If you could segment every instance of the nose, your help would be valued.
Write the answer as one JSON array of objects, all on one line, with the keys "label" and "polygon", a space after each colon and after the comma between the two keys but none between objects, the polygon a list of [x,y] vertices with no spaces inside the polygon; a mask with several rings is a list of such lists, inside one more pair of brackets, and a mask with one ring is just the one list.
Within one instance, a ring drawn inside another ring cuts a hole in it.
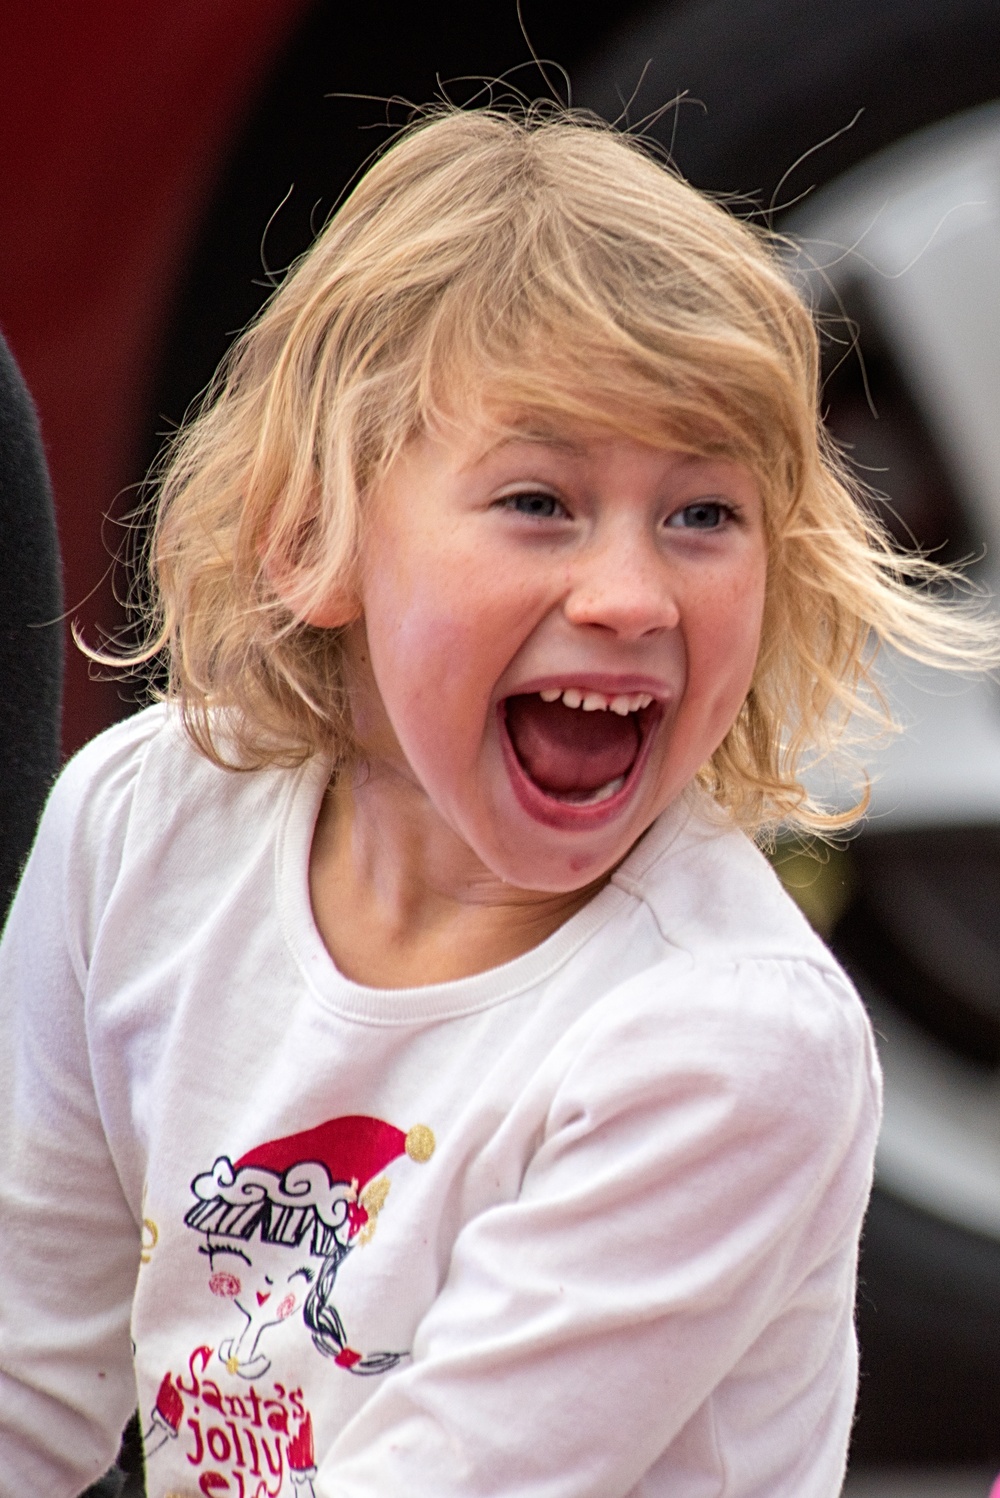
[{"label": "nose", "polygon": [[679,626],[680,616],[675,579],[653,536],[622,529],[593,538],[572,564],[564,606],[565,617],[571,624],[605,629],[626,640],[637,640]]}]

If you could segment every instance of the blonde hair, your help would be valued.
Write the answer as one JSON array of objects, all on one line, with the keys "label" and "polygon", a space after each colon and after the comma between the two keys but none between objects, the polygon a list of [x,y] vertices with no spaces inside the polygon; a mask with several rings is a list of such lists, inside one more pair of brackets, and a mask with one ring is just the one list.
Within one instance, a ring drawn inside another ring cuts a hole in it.
[{"label": "blonde hair", "polygon": [[849,820],[812,805],[800,779],[803,760],[830,752],[856,713],[880,716],[869,673],[875,648],[884,641],[924,661],[988,663],[998,656],[986,623],[926,595],[945,574],[920,556],[900,557],[856,493],[820,423],[817,332],[772,237],[692,189],[637,141],[587,117],[536,107],[518,112],[439,110],[419,121],[378,158],[225,360],[199,412],[177,436],[163,471],[151,555],[153,594],[147,648],[132,661],[163,651],[189,734],[206,755],[233,768],[298,762],[319,751],[344,764],[355,753],[342,673],[343,629],[317,629],[301,621],[320,600],[352,593],[366,497],[412,437],[444,420],[500,419],[503,412],[591,423],[646,442],[735,459],[751,469],[763,489],[770,555],[766,616],[754,680],[739,716],[700,777],[718,803],[750,830],[779,821],[827,830]]}]

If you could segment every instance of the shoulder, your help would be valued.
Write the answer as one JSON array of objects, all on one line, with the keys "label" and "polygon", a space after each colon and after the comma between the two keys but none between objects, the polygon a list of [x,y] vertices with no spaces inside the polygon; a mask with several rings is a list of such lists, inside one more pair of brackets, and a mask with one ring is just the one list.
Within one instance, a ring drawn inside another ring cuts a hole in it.
[{"label": "shoulder", "polygon": [[650,830],[616,874],[614,881],[647,906],[667,946],[688,953],[693,961],[721,964],[757,959],[807,961],[826,971],[840,973],[834,959],[781,885],[769,862],[743,832],[710,820],[695,805],[670,809]]},{"label": "shoulder", "polygon": [[167,708],[157,705],[117,723],[86,744],[65,766],[56,780],[47,803],[39,836],[73,841],[82,837],[86,843],[106,841],[114,836],[128,810],[142,764],[151,744],[168,729]]},{"label": "shoulder", "polygon": [[58,778],[53,794],[53,799],[78,803],[103,784],[133,778],[151,743],[160,736],[170,731],[172,714],[165,704],[156,704],[115,723],[84,745],[68,762]]},{"label": "shoulder", "polygon": [[606,994],[593,1006],[576,1037],[574,1060],[567,1071],[591,1098],[603,1097],[607,1108],[632,1107],[646,1088],[650,1107],[664,1106],[680,1092],[714,1097],[720,1105],[782,1119],[784,1127],[817,1126],[821,1133],[837,1133],[842,1123],[872,1135],[880,1109],[880,1073],[870,1022],[852,983],[782,888],[767,861],[743,834],[719,828],[694,815],[663,818],[615,875],[615,881],[649,910],[662,942],[660,959]]},{"label": "shoulder", "polygon": [[106,841],[141,813],[141,825],[151,836],[168,826],[175,830],[193,817],[227,818],[254,802],[269,802],[277,785],[289,782],[296,773],[283,768],[244,771],[221,768],[200,751],[187,734],[178,708],[160,702],[114,725],[89,742],[66,766],[53,789],[49,811],[61,820],[72,819],[80,835]]},{"label": "shoulder", "polygon": [[637,1079],[646,1078],[653,1093],[665,1099],[670,1086],[697,1083],[730,1096],[795,1097],[823,1106],[835,1106],[861,1091],[878,1108],[879,1074],[870,1023],[854,988],[833,961],[820,965],[806,958],[749,956],[735,961],[693,961],[668,957],[610,991],[591,1009],[577,1032],[567,1070],[587,1073],[591,1083],[611,1100],[619,1092],[634,1100]]},{"label": "shoulder", "polygon": [[179,714],[165,704],[156,704],[113,725],[85,745],[67,764],[54,785],[44,819],[87,849],[122,843],[147,766],[152,766],[183,784],[194,786],[212,768],[194,748],[181,727]]},{"label": "shoulder", "polygon": [[880,1071],[869,1022],[849,982],[837,972],[804,960],[747,958],[734,963],[695,963],[668,958],[604,996],[566,1048],[547,1112],[546,1141],[551,1150],[594,1150],[616,1175],[628,1176],[653,1204],[678,1187],[720,1205],[728,1192],[731,1208],[770,1214],[776,1223],[793,1219],[817,1223],[819,1257],[834,1240],[852,1243],[870,1187],[881,1109]]},{"label": "shoulder", "polygon": [[171,880],[187,883],[208,866],[223,873],[243,856],[246,844],[271,838],[286,805],[282,791],[300,784],[299,773],[279,768],[241,772],[220,768],[198,750],[185,732],[179,711],[160,703],[114,725],[84,747],[65,768],[53,790],[40,828],[38,852],[50,863],[59,859],[61,877],[74,908],[79,908],[93,930],[114,888],[142,879],[149,898]]}]

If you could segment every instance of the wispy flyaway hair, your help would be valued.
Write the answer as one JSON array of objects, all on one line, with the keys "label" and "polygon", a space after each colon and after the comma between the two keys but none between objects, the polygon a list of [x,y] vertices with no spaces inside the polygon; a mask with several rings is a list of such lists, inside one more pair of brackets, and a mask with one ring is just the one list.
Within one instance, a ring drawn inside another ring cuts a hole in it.
[{"label": "wispy flyaway hair", "polygon": [[857,709],[871,713],[870,665],[878,643],[889,643],[922,660],[983,665],[998,655],[986,624],[929,596],[940,569],[917,557],[899,558],[853,489],[819,421],[819,355],[814,324],[771,236],[693,190],[639,141],[595,121],[550,108],[511,112],[446,109],[431,113],[403,134],[375,162],[230,353],[198,413],[177,436],[163,472],[151,557],[153,600],[146,656],[162,651],[189,733],[208,756],[240,767],[297,762],[318,752],[343,765],[355,754],[342,674],[342,630],[313,628],[302,621],[321,600],[342,598],[349,613],[368,497],[414,435],[453,422],[578,421],[657,445],[736,459],[750,468],[763,488],[770,555],[766,618],[753,686],[736,722],[700,778],[719,802],[749,829],[780,820],[815,829],[838,825],[810,803],[800,781],[803,758],[829,752]]}]

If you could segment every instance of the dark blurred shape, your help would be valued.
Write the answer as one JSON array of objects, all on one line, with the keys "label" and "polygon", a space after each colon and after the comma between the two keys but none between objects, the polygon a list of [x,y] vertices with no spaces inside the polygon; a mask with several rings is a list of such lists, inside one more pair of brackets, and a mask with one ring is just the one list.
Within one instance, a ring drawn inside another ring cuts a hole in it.
[{"label": "dark blurred shape", "polygon": [[124,1475],[124,1482],[120,1492],[120,1498],[144,1498],[145,1492],[142,1440],[138,1412],[130,1420],[123,1434],[122,1444],[116,1468]]},{"label": "dark blurred shape", "polygon": [[672,146],[680,169],[700,188],[748,195],[766,206],[796,159],[850,124],[858,109],[864,111],[854,127],[810,157],[790,177],[777,198],[778,209],[811,184],[829,181],[853,164],[921,126],[997,96],[1000,77],[1000,5],[991,0],[704,0],[651,5],[641,21],[622,27],[612,45],[594,57],[579,78],[579,101],[612,118],[622,114],[623,102],[631,99],[627,117],[634,122],[683,94],[676,120],[671,110],[654,130],[659,139]]},{"label": "dark blurred shape", "polygon": [[117,1464],[95,1483],[90,1486],[79,1498],[125,1498],[126,1475]]},{"label": "dark blurred shape", "polygon": [[877,1189],[868,1212],[862,1248],[858,1313],[861,1353],[861,1399],[852,1444],[851,1468],[871,1462],[981,1462],[1000,1466],[1000,1419],[997,1414],[1000,1377],[1000,1250],[996,1241],[953,1226]]},{"label": "dark blurred shape", "polygon": [[6,343],[0,337],[0,920],[2,924],[50,785],[58,767],[62,668],[62,600],[59,555],[50,487],[34,407]]},{"label": "dark blurred shape", "polygon": [[81,1494],[78,1498],[145,1498],[144,1466],[141,1431],[137,1412],[130,1419],[123,1433],[117,1464]]},{"label": "dark blurred shape", "polygon": [[[135,496],[121,492],[139,479],[144,417],[163,330],[197,225],[231,141],[307,0],[174,0],[168,5],[121,5],[120,0],[35,0],[0,7],[0,134],[4,152],[0,180],[0,323],[37,404],[52,479],[64,562],[67,615],[79,621],[92,644],[123,621],[111,587],[111,552],[117,552],[122,532],[103,518],[130,508]],[[125,711],[115,683],[94,678],[85,659],[71,646],[65,663],[65,748],[70,751]]]},{"label": "dark blurred shape", "polygon": [[857,839],[851,848],[856,896],[834,931],[834,947],[848,966],[874,984],[880,993],[953,1051],[982,1066],[1000,1066],[1000,827],[955,828],[872,833]]}]

